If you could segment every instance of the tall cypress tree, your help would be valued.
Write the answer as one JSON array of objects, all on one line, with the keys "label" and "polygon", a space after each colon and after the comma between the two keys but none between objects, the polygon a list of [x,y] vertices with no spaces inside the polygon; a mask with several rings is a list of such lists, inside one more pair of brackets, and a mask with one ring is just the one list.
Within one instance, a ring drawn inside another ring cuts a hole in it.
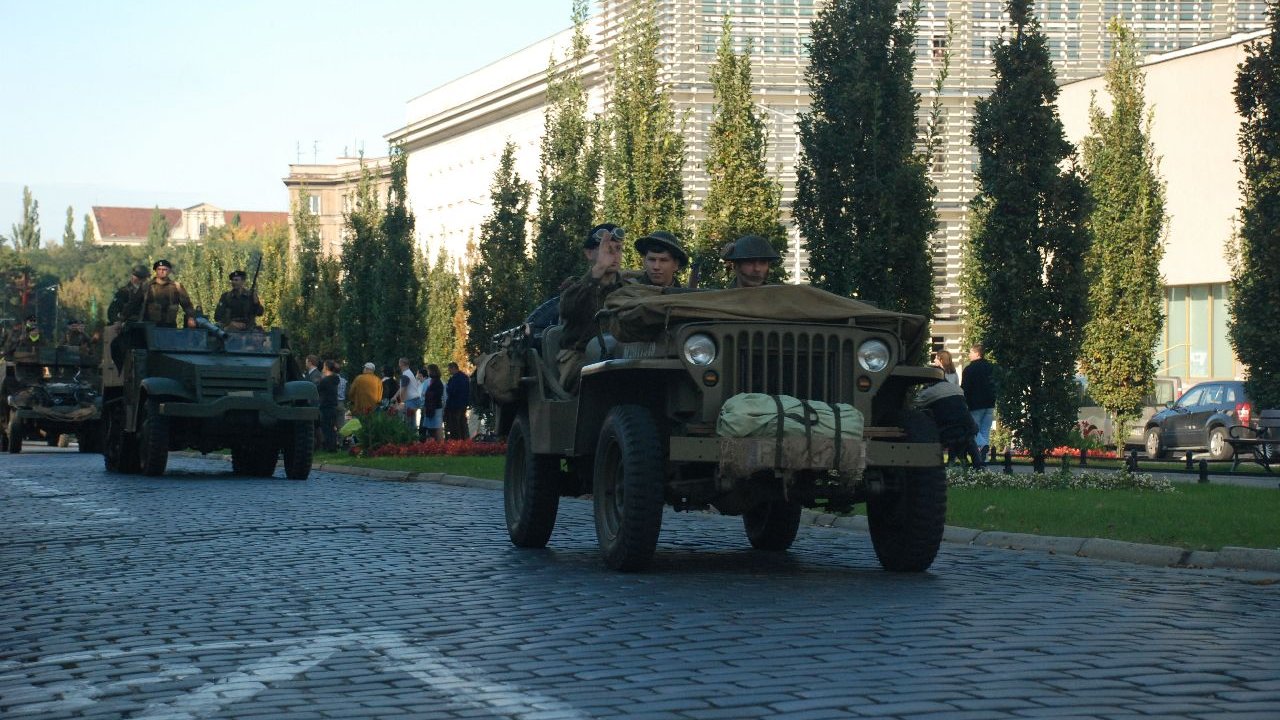
[{"label": "tall cypress tree", "polygon": [[150,220],[147,239],[147,246],[150,251],[155,252],[164,247],[168,244],[169,234],[171,229],[167,219],[157,206],[154,206]]},{"label": "tall cypress tree", "polygon": [[1280,408],[1280,335],[1276,331],[1274,320],[1276,308],[1280,306],[1280,139],[1280,6],[1269,2],[1269,33],[1267,38],[1247,46],[1245,62],[1239,67],[1234,94],[1242,121],[1238,142],[1244,174],[1240,229],[1234,254],[1229,332],[1238,357],[1248,368],[1248,392],[1259,408]]},{"label": "tall cypress tree", "polygon": [[443,244],[428,274],[429,297],[427,321],[428,327],[427,362],[437,365],[443,370],[447,363],[454,359],[457,331],[454,320],[459,299],[460,285],[459,275]]},{"label": "tall cypress tree", "polygon": [[1159,267],[1163,254],[1164,186],[1157,174],[1157,160],[1150,139],[1150,116],[1145,105],[1144,84],[1135,36],[1121,21],[1113,20],[1109,29],[1113,39],[1113,54],[1104,76],[1112,107],[1109,116],[1093,101],[1090,108],[1091,135],[1083,141],[1083,155],[1089,190],[1094,200],[1088,223],[1094,240],[1086,260],[1090,278],[1089,295],[1090,321],[1085,325],[1080,364],[1089,382],[1090,395],[1117,419],[1117,437],[1122,441],[1128,426],[1140,413],[1143,397],[1154,390],[1155,362],[1153,351],[1163,328],[1163,290]]},{"label": "tall cypress tree", "polygon": [[521,323],[531,303],[528,283],[529,263],[525,254],[527,231],[527,207],[530,196],[529,184],[521,180],[515,169],[515,144],[507,142],[491,186],[490,195],[492,210],[481,226],[477,257],[470,273],[469,292],[465,299],[468,333],[467,353],[473,357],[487,350],[489,340],[494,334]]},{"label": "tall cypress tree", "polygon": [[76,236],[74,228],[74,211],[71,205],[67,209],[62,244],[63,248],[72,248],[76,246]]},{"label": "tall cypress tree", "polygon": [[809,254],[809,277],[812,284],[835,293],[868,301],[883,308],[929,316],[933,308],[933,276],[929,237],[937,225],[932,200],[936,190],[928,177],[926,159],[917,152],[919,95],[912,87],[917,8],[913,7],[898,13],[895,0],[831,0],[813,23],[809,67],[806,73],[811,99],[811,109],[799,117],[801,148],[793,213]]},{"label": "tall cypress tree", "polygon": [[21,222],[12,226],[11,233],[6,240],[13,245],[14,249],[20,252],[26,250],[38,248],[41,240],[41,231],[39,225],[38,201],[34,197],[28,186],[23,187],[23,209]]},{"label": "tall cypress tree", "polygon": [[[685,159],[685,142],[678,129],[669,90],[659,77],[661,65],[657,55],[659,37],[654,0],[642,0],[628,17],[620,40],[614,48],[617,58],[612,84],[608,115],[609,146],[604,165],[604,219],[622,226],[634,236],[660,229],[683,235],[686,221],[682,176]],[[636,258],[630,242],[624,244],[626,263],[634,266]]]},{"label": "tall cypress tree", "polygon": [[401,147],[392,147],[390,154],[390,181],[387,192],[387,201],[381,221],[380,247],[375,266],[375,280],[380,289],[372,298],[378,319],[368,331],[374,354],[367,359],[348,358],[349,362],[363,362],[373,358],[389,358],[408,357],[416,364],[423,358],[426,336],[425,319],[417,313],[418,298],[421,290],[415,264],[417,253],[414,229],[416,221],[407,204],[407,156]]},{"label": "tall cypress tree", "polygon": [[96,237],[94,231],[90,213],[85,213],[81,236],[81,245],[85,247],[96,245]]},{"label": "tall cypress tree", "polygon": [[1010,25],[993,47],[996,82],[991,95],[977,102],[972,140],[979,152],[979,195],[971,203],[980,220],[973,228],[969,253],[974,298],[988,324],[970,331],[973,338],[983,343],[1002,371],[996,412],[1018,441],[1031,451],[1041,471],[1045,451],[1061,443],[1075,423],[1077,403],[1073,376],[1087,314],[1087,279],[1083,262],[1089,248],[1087,189],[1075,167],[1061,168],[1075,150],[1066,139],[1055,106],[1058,90],[1045,38],[1027,0],[1011,0],[1006,4]]},{"label": "tall cypress tree", "polygon": [[587,119],[587,95],[581,77],[589,47],[585,29],[588,4],[585,0],[574,0],[573,11],[574,34],[568,59],[563,71],[557,76],[555,59],[550,62],[546,112],[538,178],[538,208],[533,246],[532,284],[533,294],[527,299],[533,304],[557,294],[564,279],[582,272],[581,239],[593,222],[601,160],[600,148],[601,136],[596,125]]},{"label": "tall cypress tree", "polygon": [[293,208],[293,218],[295,241],[293,248],[293,261],[290,266],[290,283],[295,290],[283,309],[283,321],[296,346],[313,354],[322,341],[321,330],[327,320],[320,315],[317,302],[320,285],[321,238],[318,217],[310,211],[310,193],[303,187]]},{"label": "tall cypress tree", "polygon": [[[706,167],[710,182],[693,251],[702,287],[726,287],[729,281],[718,253],[723,244],[749,233],[767,238],[780,255],[785,255],[787,242],[785,229],[780,220],[781,185],[768,173],[766,156],[767,146],[765,124],[753,101],[750,52],[738,55],[733,49],[731,19],[725,15],[715,61],[710,72],[715,101],[708,145],[709,149]],[[781,282],[786,274],[779,262],[771,270],[770,282]]]},{"label": "tall cypress tree", "polygon": [[380,365],[394,362],[396,358],[374,344],[373,327],[385,320],[379,316],[381,293],[387,288],[377,274],[382,250],[382,209],[378,199],[372,171],[363,166],[361,178],[356,188],[354,206],[344,217],[346,236],[341,255],[341,303],[342,353],[347,362],[361,362],[372,361]]}]

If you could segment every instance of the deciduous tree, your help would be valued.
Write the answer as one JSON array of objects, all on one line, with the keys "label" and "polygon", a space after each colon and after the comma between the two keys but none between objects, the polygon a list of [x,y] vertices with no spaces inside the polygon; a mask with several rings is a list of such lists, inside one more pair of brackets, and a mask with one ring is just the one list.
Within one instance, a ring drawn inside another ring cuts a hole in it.
[{"label": "deciduous tree", "polygon": [[1058,89],[1045,38],[1027,0],[1011,0],[1005,4],[1010,24],[993,46],[995,86],[990,96],[977,102],[972,140],[979,153],[978,183],[980,190],[972,205],[980,218],[969,241],[973,298],[986,325],[970,331],[1002,369],[997,414],[1021,444],[1030,450],[1040,471],[1045,451],[1063,442],[1075,421],[1077,403],[1073,377],[1088,309],[1084,258],[1089,248],[1087,191],[1078,170],[1069,161],[1075,148],[1066,140],[1055,106]]},{"label": "deciduous tree", "polygon": [[94,231],[90,213],[84,214],[84,220],[81,235],[81,245],[86,248],[96,245],[96,237]]},{"label": "deciduous tree", "polygon": [[168,244],[169,234],[171,229],[167,219],[158,207],[154,206],[149,225],[147,240],[147,246],[150,251],[154,252],[164,247]]},{"label": "deciduous tree", "polygon": [[72,248],[76,247],[76,235],[74,229],[74,212],[72,206],[67,206],[66,218],[62,240],[63,247]]},{"label": "deciduous tree", "polygon": [[458,333],[455,328],[454,319],[459,301],[459,294],[460,283],[457,271],[447,252],[446,248],[442,245],[429,273],[428,289],[429,295],[427,321],[427,362],[437,364],[442,370],[453,358]]},{"label": "deciduous tree", "polygon": [[23,209],[21,222],[12,226],[11,234],[5,239],[19,252],[38,248],[41,240],[41,233],[39,225],[39,218],[38,201],[34,197],[28,186],[23,187]]},{"label": "deciduous tree", "polygon": [[521,180],[514,167],[515,144],[507,142],[490,189],[491,212],[480,228],[478,252],[470,274],[470,290],[465,299],[469,342],[467,350],[471,357],[484,352],[490,338],[496,333],[520,324],[531,306],[528,279],[530,273],[528,260],[524,252],[526,246],[527,208],[530,196],[529,184]]},{"label": "deciduous tree", "polygon": [[382,208],[378,198],[372,170],[362,166],[361,178],[356,188],[353,209],[344,215],[345,237],[341,257],[341,318],[343,357],[352,362],[372,361],[378,364],[385,364],[396,360],[383,348],[376,347],[373,340],[373,327],[384,320],[378,315],[381,303],[380,294],[384,289],[384,284],[377,274],[383,245],[382,232]]},{"label": "deciduous tree", "polygon": [[1157,173],[1158,160],[1150,140],[1151,116],[1145,105],[1144,76],[1140,68],[1137,43],[1131,31],[1118,19],[1110,24],[1113,52],[1104,77],[1112,111],[1106,114],[1095,98],[1090,105],[1091,132],[1082,145],[1087,184],[1094,201],[1088,223],[1094,239],[1085,263],[1090,277],[1089,294],[1090,320],[1085,326],[1080,365],[1089,382],[1089,394],[1116,418],[1117,438],[1126,437],[1128,425],[1139,416],[1144,396],[1153,391],[1156,366],[1153,350],[1163,329],[1163,290],[1159,267],[1163,255],[1164,185]]}]

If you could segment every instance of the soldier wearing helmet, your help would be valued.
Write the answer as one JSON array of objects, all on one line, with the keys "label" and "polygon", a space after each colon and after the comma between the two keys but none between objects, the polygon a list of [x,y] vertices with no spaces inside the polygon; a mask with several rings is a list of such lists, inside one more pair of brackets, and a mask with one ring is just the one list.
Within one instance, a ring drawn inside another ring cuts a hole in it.
[{"label": "soldier wearing helmet", "polygon": [[758,287],[766,284],[771,264],[781,261],[780,256],[767,239],[754,235],[746,235],[736,240],[723,256],[724,260],[732,263],[735,278],[730,288]]},{"label": "soldier wearing helmet", "polygon": [[124,320],[123,313],[135,295],[141,293],[151,273],[145,265],[139,264],[132,268],[127,284],[117,290],[107,310],[108,322],[114,323]]},{"label": "soldier wearing helmet", "polygon": [[177,327],[177,316],[179,307],[183,310],[186,317],[186,327],[195,328],[195,312],[186,290],[176,281],[169,278],[173,266],[168,260],[160,259],[151,266],[156,276],[145,284],[142,290],[132,298],[124,313],[124,319],[149,321],[164,327]]}]

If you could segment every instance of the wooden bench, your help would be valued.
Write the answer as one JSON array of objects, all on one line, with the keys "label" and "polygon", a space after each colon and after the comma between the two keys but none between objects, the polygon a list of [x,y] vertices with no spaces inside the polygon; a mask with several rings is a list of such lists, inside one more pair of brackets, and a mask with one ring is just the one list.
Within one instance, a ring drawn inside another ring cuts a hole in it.
[{"label": "wooden bench", "polygon": [[1250,452],[1253,460],[1262,466],[1270,474],[1272,462],[1280,462],[1280,410],[1263,410],[1259,420],[1255,423],[1255,427],[1243,426],[1234,426],[1228,429],[1227,442],[1232,446],[1232,471],[1235,471],[1240,463],[1240,452]]}]

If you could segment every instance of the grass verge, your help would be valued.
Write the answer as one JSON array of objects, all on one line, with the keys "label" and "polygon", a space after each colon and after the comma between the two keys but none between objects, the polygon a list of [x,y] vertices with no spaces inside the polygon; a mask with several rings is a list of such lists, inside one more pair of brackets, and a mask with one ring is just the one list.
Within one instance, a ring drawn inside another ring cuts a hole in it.
[{"label": "grass verge", "polygon": [[[1219,485],[1178,484],[1170,493],[1135,489],[1055,489],[970,487],[948,489],[947,524],[975,529],[1074,537],[1093,537],[1215,551],[1227,545],[1260,548],[1280,548],[1280,490]],[[500,480],[503,474],[504,457],[407,457],[357,458],[344,453],[316,453],[315,463],[338,464],[393,470],[442,473]]]}]

